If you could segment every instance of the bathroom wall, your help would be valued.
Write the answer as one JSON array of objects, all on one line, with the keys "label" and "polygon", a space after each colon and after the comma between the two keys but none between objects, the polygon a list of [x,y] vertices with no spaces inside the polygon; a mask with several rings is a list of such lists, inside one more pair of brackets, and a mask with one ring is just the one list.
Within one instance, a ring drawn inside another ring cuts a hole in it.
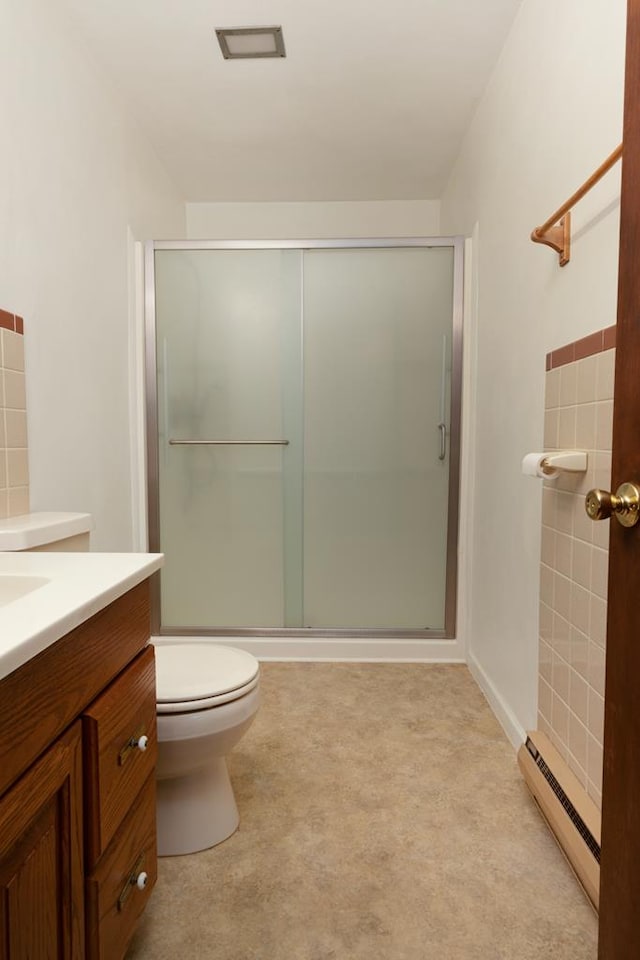
[{"label": "bathroom wall", "polygon": [[543,494],[540,580],[540,615],[538,728],[547,734],[597,805],[601,804],[608,557],[610,523],[589,521],[584,508],[584,494],[592,487],[610,489],[615,349],[615,326],[548,353],[545,391],[544,450],[579,448],[588,452],[588,471],[582,475],[560,474],[556,480],[545,480]]},{"label": "bathroom wall", "polygon": [[439,233],[439,217],[440,205],[438,199],[409,201],[253,203],[190,203],[186,204],[187,218],[187,237],[195,239],[302,239],[306,238],[321,239],[344,238],[433,236]]},{"label": "bathroom wall", "polygon": [[626,3],[622,0],[563,0],[524,0],[464,142],[442,199],[441,228],[444,233],[474,233],[474,284],[469,301],[475,315],[467,347],[476,357],[471,409],[474,420],[473,441],[463,455],[472,479],[470,534],[471,578],[466,625],[469,663],[515,744],[537,719],[538,611],[542,486],[520,475],[522,455],[542,448],[545,354],[615,322],[618,248],[619,165],[574,209],[572,261],[562,269],[553,250],[530,243],[529,233],[555,210],[621,142],[622,132],[623,76]]},{"label": "bathroom wall", "polygon": [[26,352],[31,509],[68,509],[93,513],[95,524],[92,545],[99,550],[127,550],[132,544],[128,365],[129,361],[127,228],[138,238],[184,235],[184,207],[180,197],[141,131],[130,119],[120,95],[66,19],[62,5],[39,0],[0,0],[0,304],[28,318]]},{"label": "bathroom wall", "polygon": [[21,515],[29,511],[29,483],[27,449],[26,400],[24,365],[24,325],[23,318],[0,308],[0,519]]}]

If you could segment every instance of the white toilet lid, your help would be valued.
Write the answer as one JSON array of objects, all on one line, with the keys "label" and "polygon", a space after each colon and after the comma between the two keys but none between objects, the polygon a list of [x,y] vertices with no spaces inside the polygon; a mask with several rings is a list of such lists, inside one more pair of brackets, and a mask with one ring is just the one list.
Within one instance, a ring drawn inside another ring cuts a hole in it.
[{"label": "white toilet lid", "polygon": [[239,649],[204,642],[200,643],[179,643],[159,644],[155,645],[156,669],[156,698],[158,703],[181,703],[204,700],[230,693],[246,686],[258,675],[259,663],[251,654]]}]

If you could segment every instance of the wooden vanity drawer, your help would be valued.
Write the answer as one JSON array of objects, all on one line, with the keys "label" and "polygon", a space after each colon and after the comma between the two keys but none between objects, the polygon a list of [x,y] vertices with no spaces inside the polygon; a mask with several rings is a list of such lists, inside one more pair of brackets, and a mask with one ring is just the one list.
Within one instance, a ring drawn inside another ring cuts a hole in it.
[{"label": "wooden vanity drawer", "polygon": [[[90,813],[86,820],[86,845],[87,869],[91,870],[106,849],[144,783],[155,768],[157,751],[156,724],[155,668],[153,646],[149,646],[132,663],[83,713],[83,729],[86,808]],[[144,752],[134,744],[140,736],[147,736],[147,744]]]},{"label": "wooden vanity drawer", "polygon": [[[144,909],[157,878],[157,854],[155,808],[155,774],[152,774],[133,803],[132,808],[97,867],[86,882],[87,928],[87,960],[122,960],[134,931],[138,919]],[[140,888],[136,882],[143,872],[147,874],[145,887]]]}]

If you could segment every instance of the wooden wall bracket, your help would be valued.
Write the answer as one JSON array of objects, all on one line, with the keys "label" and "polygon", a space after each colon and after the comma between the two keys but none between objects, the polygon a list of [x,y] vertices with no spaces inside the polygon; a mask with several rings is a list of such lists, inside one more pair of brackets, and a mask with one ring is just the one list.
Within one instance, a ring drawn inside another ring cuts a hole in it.
[{"label": "wooden wall bracket", "polygon": [[531,240],[536,243],[544,244],[549,246],[559,254],[559,264],[561,267],[566,265],[570,259],[571,235],[571,214],[568,210],[556,225],[548,228],[543,234],[539,228],[535,228],[531,234]]},{"label": "wooden wall bracket", "polygon": [[558,254],[560,266],[564,266],[570,261],[570,210],[608,171],[622,156],[624,144],[620,144],[600,166],[562,206],[557,210],[541,225],[533,230],[531,234],[531,241],[551,246]]}]

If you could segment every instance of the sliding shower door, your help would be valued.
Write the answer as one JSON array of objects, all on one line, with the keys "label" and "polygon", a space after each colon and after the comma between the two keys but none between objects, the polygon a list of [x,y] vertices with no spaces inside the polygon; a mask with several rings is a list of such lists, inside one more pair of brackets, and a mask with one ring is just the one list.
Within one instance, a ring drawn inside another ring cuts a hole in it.
[{"label": "sliding shower door", "polygon": [[283,627],[290,618],[299,622],[301,606],[301,532],[290,527],[300,526],[301,478],[301,253],[293,250],[217,251],[157,251],[155,268],[157,371],[158,455],[160,549],[165,553],[161,595],[161,624],[172,627],[237,626]]},{"label": "sliding shower door", "polygon": [[459,241],[428,241],[294,244],[153,244],[148,253],[149,404],[150,546],[166,553],[161,580],[160,630],[220,633],[250,631],[435,636],[454,635],[459,415],[460,328],[461,250]]},{"label": "sliding shower door", "polygon": [[444,629],[446,583],[449,467],[444,431],[448,419],[452,322],[453,250],[448,248],[318,250],[304,252],[304,411],[304,625],[313,627]]}]

